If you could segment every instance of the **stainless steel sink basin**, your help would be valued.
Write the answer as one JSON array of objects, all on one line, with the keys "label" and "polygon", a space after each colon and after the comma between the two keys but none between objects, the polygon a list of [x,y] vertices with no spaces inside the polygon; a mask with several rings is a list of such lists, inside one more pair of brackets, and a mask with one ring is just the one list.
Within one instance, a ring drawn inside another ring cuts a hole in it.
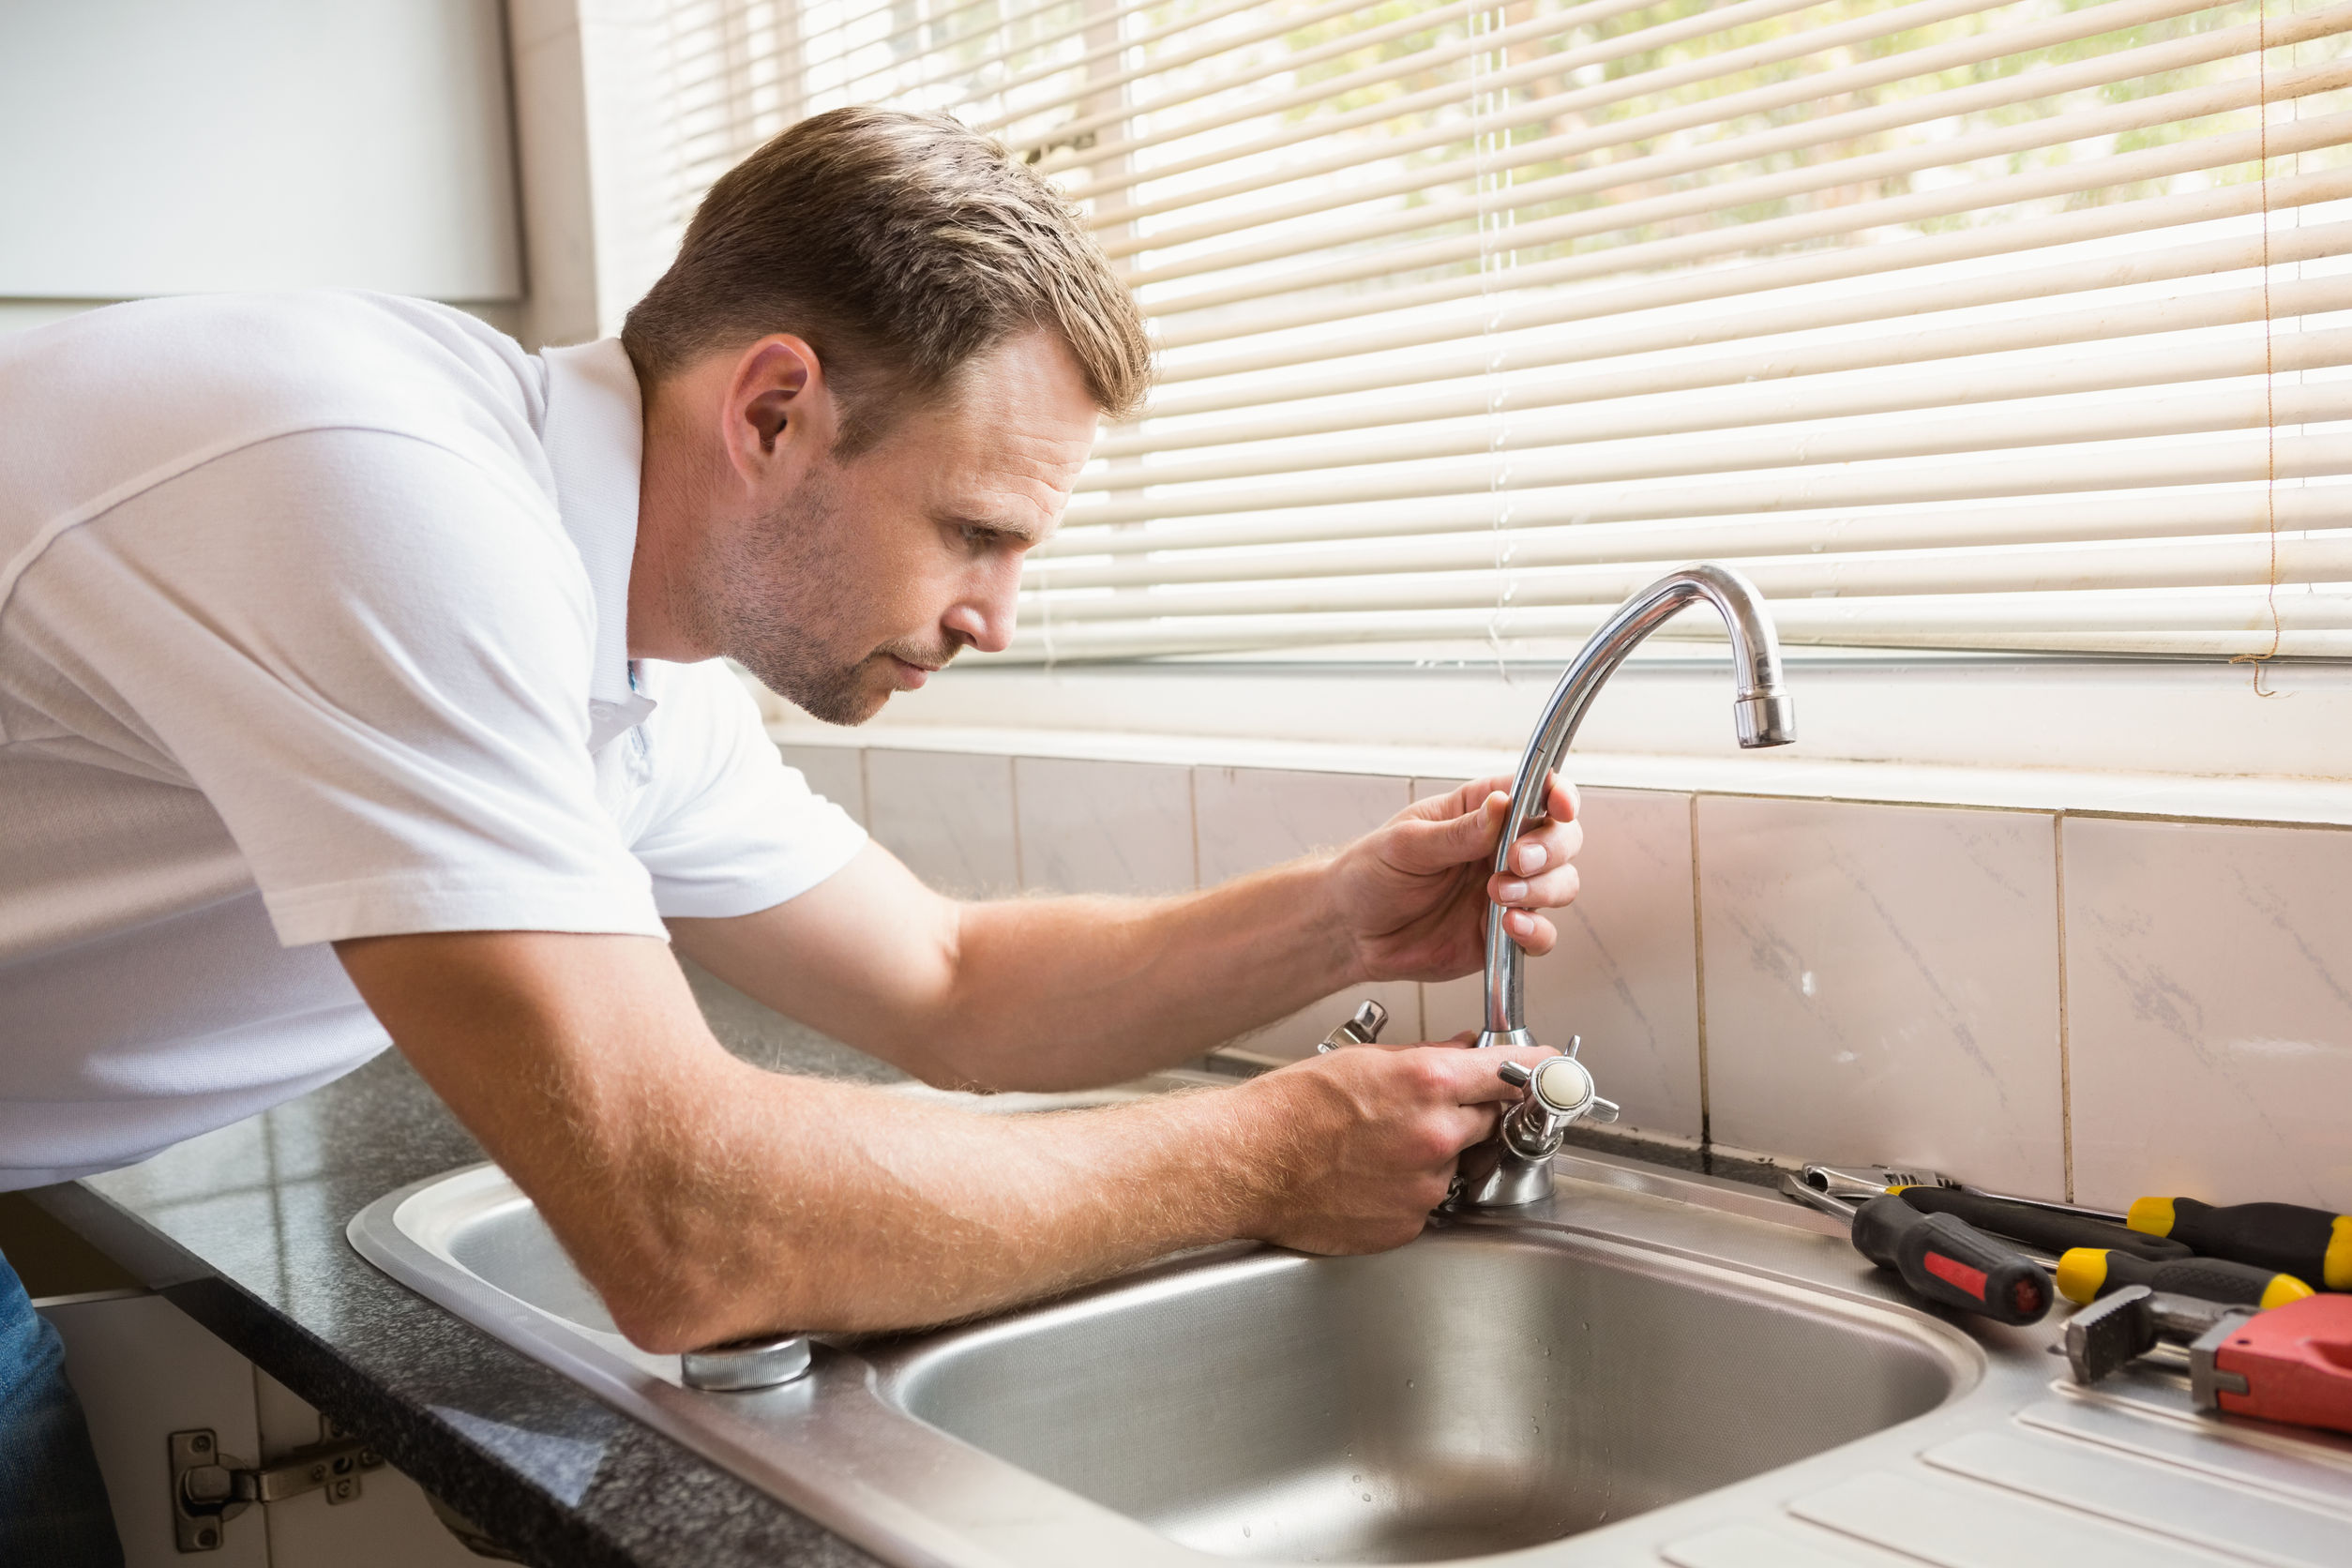
[{"label": "stainless steel sink basin", "polygon": [[1177,1270],[998,1323],[912,1344],[883,1359],[885,1395],[903,1410],[977,1447],[1208,1553],[1287,1561],[1411,1562],[1482,1555],[1554,1541],[1748,1477],[1934,1409],[1973,1380],[1973,1368],[1944,1341],[1887,1315],[1720,1269],[1573,1235],[1478,1224],[1438,1231],[1386,1256],[1333,1260],[1264,1253]]},{"label": "stainless steel sink basin", "polygon": [[2071,1392],[2048,1354],[2056,1324],[2019,1331],[1946,1320],[1905,1303],[1899,1286],[1857,1257],[1835,1223],[1753,1189],[1596,1156],[1562,1154],[1551,1199],[1514,1215],[1447,1224],[1389,1255],[1331,1260],[1236,1245],[1170,1260],[1064,1299],[955,1330],[822,1344],[808,1378],[767,1392],[720,1395],[683,1387],[678,1362],[626,1344],[522,1195],[494,1167],[479,1166],[387,1195],[351,1222],[353,1244],[397,1278],[888,1560],[936,1565],[1203,1565],[1237,1559],[1332,1562],[1671,1563],[1680,1568],[1819,1568],[1899,1560],[1973,1565],[2041,1555],[2135,1567],[2188,1561],[2160,1541],[2168,1514],[2196,1538],[2198,1470],[2269,1500],[2232,1525],[2235,1541],[2268,1540],[2266,1561],[2323,1563],[2352,1530],[2352,1447],[2238,1450],[2173,1412],[2187,1401],[2160,1367],[2089,1395]]}]

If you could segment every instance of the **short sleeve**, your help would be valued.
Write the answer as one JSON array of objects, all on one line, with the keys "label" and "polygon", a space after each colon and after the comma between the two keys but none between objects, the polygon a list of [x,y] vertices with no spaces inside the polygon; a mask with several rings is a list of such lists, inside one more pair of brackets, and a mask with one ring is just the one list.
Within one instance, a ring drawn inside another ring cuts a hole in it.
[{"label": "short sleeve", "polygon": [[281,437],[228,454],[150,490],[62,535],[25,571],[0,624],[14,667],[43,660],[55,680],[51,719],[89,760],[185,780],[219,812],[260,890],[279,942],[288,947],[363,936],[465,929],[531,929],[662,934],[648,879],[597,798],[586,709],[595,629],[590,586],[548,497],[520,469],[510,475],[422,440],[374,430],[325,430]]},{"label": "short sleeve", "polygon": [[655,796],[631,847],[652,878],[655,903],[662,916],[717,918],[748,913],[784,902],[825,881],[848,864],[867,842],[866,831],[840,807],[813,792],[799,773],[784,764],[748,690],[723,661],[687,666],[648,666],[648,690],[660,703],[646,729]]}]

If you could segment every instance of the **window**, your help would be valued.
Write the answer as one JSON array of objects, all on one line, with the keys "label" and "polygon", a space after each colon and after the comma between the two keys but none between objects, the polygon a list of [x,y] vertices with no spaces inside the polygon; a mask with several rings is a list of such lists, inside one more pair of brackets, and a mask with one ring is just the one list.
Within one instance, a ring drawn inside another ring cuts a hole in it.
[{"label": "window", "polygon": [[[1758,581],[1790,643],[2240,656],[2352,655],[2352,4],[2159,0],[1771,0],[1475,4],[1292,0],[674,0],[669,18],[674,222],[729,162],[798,116],[853,100],[949,111],[1003,139],[1084,202],[1103,243],[1143,299],[1163,346],[1163,385],[1140,422],[1106,432],[1059,536],[1032,559],[1015,662],[1219,656],[1541,656],[1588,632],[1626,593],[1685,559],[1730,561]],[[1696,615],[1668,633],[1718,634]]]}]

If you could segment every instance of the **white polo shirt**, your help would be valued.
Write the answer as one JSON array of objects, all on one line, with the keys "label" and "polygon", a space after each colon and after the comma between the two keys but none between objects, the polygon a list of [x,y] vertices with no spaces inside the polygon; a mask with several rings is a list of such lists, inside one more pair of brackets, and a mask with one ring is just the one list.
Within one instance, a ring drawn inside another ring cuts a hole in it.
[{"label": "white polo shirt", "polygon": [[340,938],[469,928],[664,934],[663,917],[746,913],[791,898],[842,867],[865,841],[862,829],[783,766],[740,682],[719,662],[683,667],[626,658],[626,611],[639,491],[641,405],[631,364],[612,340],[535,356],[458,310],[383,295],[322,294],[156,301],[105,309],[0,339],[0,1189],[32,1185],[127,1164],[348,1073],[388,1043],[325,944]]}]

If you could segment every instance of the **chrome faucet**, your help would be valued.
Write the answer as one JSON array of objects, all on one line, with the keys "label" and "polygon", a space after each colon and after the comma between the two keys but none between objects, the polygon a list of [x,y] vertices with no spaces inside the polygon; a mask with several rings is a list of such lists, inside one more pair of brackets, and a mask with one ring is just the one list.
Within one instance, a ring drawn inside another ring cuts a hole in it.
[{"label": "chrome faucet", "polygon": [[[1723,616],[1731,642],[1738,681],[1733,707],[1738,741],[1744,749],[1785,745],[1795,739],[1792,703],[1784,690],[1776,634],[1757,591],[1740,572],[1704,562],[1671,573],[1628,598],[1580,649],[1554,689],[1517,767],[1494,872],[1512,875],[1507,856],[1524,831],[1542,816],[1547,787],[1593,698],[1636,645],[1684,607],[1703,598]],[[1598,1095],[1590,1073],[1576,1059],[1580,1035],[1566,1052],[1529,1069],[1511,1062],[1500,1069],[1504,1080],[1525,1093],[1504,1114],[1496,1137],[1463,1153],[1447,1207],[1503,1208],[1537,1200],[1550,1192],[1549,1163],[1569,1125],[1578,1120],[1614,1122],[1620,1108]],[[1505,908],[1492,904],[1485,923],[1485,1025],[1477,1048],[1535,1045],[1524,1022],[1523,954],[1505,929]]]}]

